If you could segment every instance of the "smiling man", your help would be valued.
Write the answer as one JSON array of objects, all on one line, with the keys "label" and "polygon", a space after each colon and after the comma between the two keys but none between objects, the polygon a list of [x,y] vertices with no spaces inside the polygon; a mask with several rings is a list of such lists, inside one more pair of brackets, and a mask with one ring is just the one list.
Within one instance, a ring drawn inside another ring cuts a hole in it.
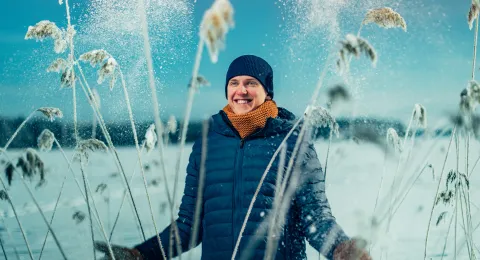
[{"label": "smiling man", "polygon": [[[269,163],[272,155],[282,142],[295,123],[295,116],[287,110],[277,106],[274,101],[273,74],[272,67],[264,60],[254,55],[245,55],[237,58],[230,65],[226,75],[225,92],[228,103],[219,113],[212,116],[207,139],[207,151],[205,165],[205,184],[201,204],[200,224],[196,246],[202,244],[202,259],[214,260],[231,259],[237,241],[241,236],[241,242],[235,259],[265,259],[268,238],[266,234],[257,232],[272,211],[278,167],[283,167],[277,158],[273,163],[256,199],[242,235],[240,233],[250,203],[263,174]],[[276,249],[271,256],[275,259],[306,259],[306,241],[327,258],[337,260],[372,259],[364,250],[357,248],[355,241],[348,238],[333,217],[325,192],[325,178],[312,141],[308,139],[301,142],[303,146],[302,153],[295,158],[298,170],[293,174],[299,174],[301,180],[287,210],[285,222],[276,238]],[[176,224],[178,226],[182,252],[188,251],[193,232],[194,214],[198,191],[200,167],[202,163],[202,139],[194,143],[188,164],[184,192]],[[115,259],[164,259],[156,236],[155,236],[132,249],[114,246]],[[169,252],[170,225],[160,235],[166,255],[178,255],[177,245],[173,245],[174,252]],[[298,132],[287,139],[287,162],[298,137]],[[98,244],[96,248],[108,254],[106,246]],[[254,246],[249,245],[253,240],[257,242]]]}]

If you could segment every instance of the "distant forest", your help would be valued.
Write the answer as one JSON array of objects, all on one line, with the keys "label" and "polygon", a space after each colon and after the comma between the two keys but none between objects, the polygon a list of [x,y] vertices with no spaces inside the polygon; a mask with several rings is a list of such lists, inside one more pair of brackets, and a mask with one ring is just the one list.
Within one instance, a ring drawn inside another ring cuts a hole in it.
[{"label": "distant forest", "polygon": [[[73,123],[71,122],[66,123],[58,119],[52,122],[44,119],[31,119],[25,126],[11,144],[10,148],[19,148],[36,147],[37,143],[37,138],[44,129],[48,129],[54,133],[56,137],[63,146],[72,148],[74,146]],[[352,119],[337,119],[340,132],[340,138],[351,138],[351,129],[367,129],[369,132],[379,136],[385,137],[388,128],[392,128],[396,130],[399,136],[404,136],[407,127],[399,121],[363,117]],[[124,122],[107,123],[107,127],[110,133],[113,143],[117,146],[134,146],[134,141],[129,120]],[[0,117],[0,147],[3,147],[21,123],[23,122],[24,118],[10,118]],[[201,137],[202,125],[202,121],[190,121],[186,142],[192,142]],[[92,123],[78,123],[80,138],[90,138],[92,135]],[[137,130],[140,142],[143,138],[147,129],[152,122],[136,122]],[[316,138],[329,138],[329,129],[324,127],[316,130]],[[179,133],[177,132],[170,134],[169,139],[172,144],[178,142]],[[105,142],[100,127],[97,127],[96,137]],[[422,131],[418,131],[417,135],[422,135]],[[438,136],[438,130],[433,133]],[[181,122],[178,128],[181,129]]]}]

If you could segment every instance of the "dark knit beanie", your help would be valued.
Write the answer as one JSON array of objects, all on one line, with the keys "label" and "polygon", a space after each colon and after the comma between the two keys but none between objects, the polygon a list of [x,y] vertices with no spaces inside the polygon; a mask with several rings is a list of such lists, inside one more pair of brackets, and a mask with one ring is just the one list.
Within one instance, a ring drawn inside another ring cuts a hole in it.
[{"label": "dark knit beanie", "polygon": [[268,96],[269,96],[273,99],[274,92],[273,87],[273,71],[270,65],[263,59],[259,57],[252,55],[244,55],[235,59],[230,65],[227,72],[226,77],[225,92],[227,99],[227,89],[229,80],[234,77],[244,75],[250,76],[256,78],[263,86]]}]

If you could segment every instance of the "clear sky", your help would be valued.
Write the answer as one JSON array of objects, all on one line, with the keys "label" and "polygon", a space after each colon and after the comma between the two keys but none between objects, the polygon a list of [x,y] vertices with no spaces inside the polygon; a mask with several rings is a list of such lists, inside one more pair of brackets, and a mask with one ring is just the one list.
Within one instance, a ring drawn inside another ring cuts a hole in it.
[{"label": "clear sky", "polygon": [[[358,114],[407,121],[415,103],[423,104],[428,111],[430,123],[435,124],[442,116],[456,108],[461,90],[465,88],[471,76],[474,32],[469,30],[466,17],[470,4],[470,0],[365,0],[359,1],[337,0],[233,0],[235,27],[227,34],[225,50],[220,53],[218,63],[212,64],[205,49],[199,72],[211,82],[211,86],[202,89],[196,94],[192,117],[198,119],[217,112],[227,103],[224,95],[225,73],[230,62],[241,54],[254,54],[265,58],[274,68],[275,99],[278,105],[289,109],[298,115],[302,112],[309,100],[329,50],[338,50],[338,41],[348,33],[356,33],[367,9],[388,6],[400,13],[406,20],[408,28],[406,33],[399,29],[383,29],[371,24],[364,27],[361,35],[373,45],[378,54],[377,66],[373,69],[365,58],[351,61],[352,77],[349,88],[357,90]],[[58,107],[64,111],[66,121],[72,119],[71,89],[60,89],[59,74],[46,72],[46,68],[57,57],[66,58],[67,54],[54,54],[52,41],[37,42],[24,39],[27,28],[41,20],[51,20],[61,27],[66,28],[65,5],[59,5],[57,0],[34,0],[12,1],[6,0],[0,2],[0,116],[24,116],[34,109],[43,106]],[[72,22],[78,32],[75,38],[75,50],[77,55],[93,49],[105,49],[116,58],[125,74],[135,116],[138,121],[154,121],[139,21],[134,0],[70,0]],[[163,119],[172,114],[181,118],[184,112],[187,90],[198,40],[198,28],[204,11],[212,4],[213,0],[146,0],[148,7],[148,18],[153,55],[156,83]],[[84,67],[91,86],[95,86],[100,94],[103,112],[108,121],[127,120],[128,116],[120,84],[110,91],[107,84],[97,85],[96,70],[86,63]],[[92,113],[83,94],[79,91],[79,120],[90,120]],[[325,82],[325,88],[343,81],[332,67]],[[324,105],[325,96],[323,91],[320,101]]]}]

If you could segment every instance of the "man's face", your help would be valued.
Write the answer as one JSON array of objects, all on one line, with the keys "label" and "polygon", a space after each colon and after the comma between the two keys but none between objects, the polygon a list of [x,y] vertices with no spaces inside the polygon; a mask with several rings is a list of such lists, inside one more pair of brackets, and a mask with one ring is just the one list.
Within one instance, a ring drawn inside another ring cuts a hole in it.
[{"label": "man's face", "polygon": [[270,99],[267,94],[260,82],[253,77],[249,76],[236,76],[229,80],[227,90],[228,103],[231,108],[235,114],[242,115],[254,110],[264,103],[266,99]]}]

